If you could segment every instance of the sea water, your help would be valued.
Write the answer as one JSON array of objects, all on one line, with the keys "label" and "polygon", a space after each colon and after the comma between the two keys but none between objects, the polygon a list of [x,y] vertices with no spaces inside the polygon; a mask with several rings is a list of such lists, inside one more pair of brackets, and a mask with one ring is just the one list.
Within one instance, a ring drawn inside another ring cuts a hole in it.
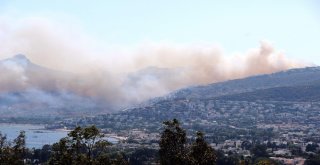
[{"label": "sea water", "polygon": [[[26,139],[26,147],[31,148],[42,148],[43,145],[47,144],[51,145],[54,143],[58,142],[61,138],[66,137],[69,131],[67,130],[49,130],[45,129],[44,125],[40,125],[22,124],[2,124],[4,123],[0,124],[0,131],[2,134],[7,136],[7,140],[12,141],[19,135],[20,131],[25,131]],[[117,139],[112,138],[108,138],[109,142],[116,143]]]}]

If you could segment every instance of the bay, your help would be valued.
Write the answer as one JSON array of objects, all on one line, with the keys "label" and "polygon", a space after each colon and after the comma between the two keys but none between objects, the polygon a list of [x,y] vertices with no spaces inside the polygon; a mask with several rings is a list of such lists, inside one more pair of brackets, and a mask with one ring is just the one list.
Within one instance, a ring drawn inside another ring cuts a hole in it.
[{"label": "bay", "polygon": [[[3,135],[7,135],[7,139],[11,141],[12,141],[19,135],[20,131],[25,131],[26,137],[26,147],[31,148],[42,148],[43,145],[47,144],[51,145],[54,143],[58,142],[61,138],[66,137],[69,131],[67,130],[59,130],[61,129],[55,130],[49,130],[45,129],[44,125],[21,124],[13,124],[1,123],[0,126],[0,131]],[[119,140],[112,138],[107,138],[110,142],[115,143],[119,142],[117,141]]]}]

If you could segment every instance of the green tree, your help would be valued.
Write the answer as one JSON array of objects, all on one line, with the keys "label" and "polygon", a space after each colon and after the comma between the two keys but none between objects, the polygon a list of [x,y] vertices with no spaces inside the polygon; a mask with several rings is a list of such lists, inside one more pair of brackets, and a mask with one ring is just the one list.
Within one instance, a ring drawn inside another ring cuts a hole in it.
[{"label": "green tree", "polygon": [[40,162],[44,162],[48,161],[51,155],[49,154],[51,154],[52,146],[50,145],[45,145],[41,148],[43,149],[40,149],[40,153],[39,158]]},{"label": "green tree", "polygon": [[212,147],[205,141],[204,136],[202,132],[197,132],[197,136],[196,141],[192,144],[190,154],[189,156],[191,165],[192,164],[199,165],[212,165],[216,164],[217,157],[216,153]]},{"label": "green tree", "polygon": [[305,162],[305,165],[319,165],[320,163],[320,155],[316,155],[318,156],[312,156],[308,158]]},{"label": "green tree", "polygon": [[11,162],[14,164],[23,164],[24,160],[26,156],[27,149],[25,145],[26,144],[25,141],[26,140],[25,131],[20,131],[20,133],[17,137],[17,138],[14,139],[14,146],[12,148],[13,153]]},{"label": "green tree", "polygon": [[123,153],[118,153],[116,157],[116,159],[112,160],[111,163],[113,165],[128,165],[130,164],[126,161],[125,156]]},{"label": "green tree", "polygon": [[10,145],[8,141],[7,142],[7,137],[1,133],[0,134],[0,162],[5,163],[7,163],[8,164],[11,159],[12,151],[12,149],[10,147]]},{"label": "green tree", "polygon": [[73,161],[71,148],[70,143],[69,141],[68,143],[68,138],[62,138],[58,143],[54,143],[52,146],[52,150],[51,157],[49,161],[49,164],[52,165],[71,165]]},{"label": "green tree", "polygon": [[306,151],[309,152],[316,152],[318,147],[319,147],[318,144],[314,143],[310,144],[309,143],[306,147]]},{"label": "green tree", "polygon": [[2,135],[1,131],[0,134],[0,162],[3,162],[5,159],[5,152],[8,145],[7,143],[7,139],[6,135]]},{"label": "green tree", "polygon": [[159,152],[160,158],[160,163],[164,165],[179,165],[186,164],[186,147],[185,149],[186,141],[186,132],[180,126],[180,122],[176,119],[171,120],[173,121],[167,121],[163,122],[164,126],[164,130],[161,135],[160,143],[159,144],[160,148]]},{"label": "green tree", "polygon": [[130,164],[134,165],[141,164],[146,164],[145,162],[152,160],[154,161],[158,158],[158,154],[159,154],[157,149],[141,148],[136,149],[131,155],[129,155],[130,160]]},{"label": "green tree", "polygon": [[244,150],[250,150],[252,147],[252,143],[250,141],[246,140],[241,143],[241,148]]},{"label": "green tree", "polygon": [[300,146],[292,145],[290,145],[289,148],[292,154],[293,155],[298,156],[302,156],[303,152]]},{"label": "green tree", "polygon": [[[50,159],[49,164],[69,164],[67,165],[76,164],[110,164],[109,159],[106,153],[106,148],[112,144],[103,139],[103,135],[98,128],[94,127],[96,126],[85,127],[86,128],[77,127],[68,134],[68,137],[62,139],[57,143],[52,146],[52,155]],[[102,161],[109,161],[107,162],[100,162]]]},{"label": "green tree", "polygon": [[20,165],[24,164],[24,158],[25,160],[27,150],[25,146],[25,133],[24,131],[20,131],[19,135],[14,140],[12,144],[8,141],[6,135],[2,135],[0,132],[0,160],[1,164],[9,164]]},{"label": "green tree", "polygon": [[257,144],[251,149],[251,153],[255,156],[254,157],[258,158],[259,157],[268,157],[267,149],[266,145],[258,144]]}]

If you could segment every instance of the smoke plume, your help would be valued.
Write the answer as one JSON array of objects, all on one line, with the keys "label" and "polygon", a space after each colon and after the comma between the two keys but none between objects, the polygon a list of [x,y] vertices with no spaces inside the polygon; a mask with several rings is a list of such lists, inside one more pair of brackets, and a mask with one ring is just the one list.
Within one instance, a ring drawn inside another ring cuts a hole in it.
[{"label": "smoke plume", "polygon": [[126,105],[139,102],[157,96],[164,95],[171,91],[191,85],[201,85],[260,74],[271,73],[292,68],[306,66],[304,64],[288,58],[281,52],[276,50],[269,42],[261,42],[259,47],[240,53],[228,55],[224,53],[222,49],[214,45],[183,45],[156,43],[143,43],[129,48],[124,46],[112,46],[104,44],[87,35],[75,24],[61,24],[40,18],[31,18],[16,20],[5,18],[0,18],[0,58],[5,59],[20,53],[25,54],[31,62],[56,71],[50,75],[28,70],[19,64],[7,62],[1,69],[0,92],[26,90],[31,88],[51,91],[55,90],[68,91],[117,105]]}]

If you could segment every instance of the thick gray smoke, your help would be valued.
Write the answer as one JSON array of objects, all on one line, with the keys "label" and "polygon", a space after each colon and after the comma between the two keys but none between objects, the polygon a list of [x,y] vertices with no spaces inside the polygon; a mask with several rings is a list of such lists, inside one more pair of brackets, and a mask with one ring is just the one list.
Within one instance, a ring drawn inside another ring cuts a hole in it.
[{"label": "thick gray smoke", "polygon": [[27,70],[19,65],[9,62],[2,66],[0,81],[0,92],[17,91],[32,88],[51,91],[55,90],[68,91],[117,105],[136,103],[152,97],[164,95],[173,90],[192,85],[199,85],[245,77],[252,75],[270,73],[292,68],[301,67],[306,65],[288,58],[282,53],[276,50],[268,42],[261,42],[260,47],[251,49],[246,52],[230,55],[225,55],[220,48],[210,45],[185,45],[155,44],[145,43],[131,48],[107,46],[87,36],[80,30],[75,30],[74,25],[64,25],[38,18],[31,18],[13,21],[9,19],[0,18],[0,58],[4,59],[20,53],[25,54],[34,63],[57,71],[49,75]]}]

